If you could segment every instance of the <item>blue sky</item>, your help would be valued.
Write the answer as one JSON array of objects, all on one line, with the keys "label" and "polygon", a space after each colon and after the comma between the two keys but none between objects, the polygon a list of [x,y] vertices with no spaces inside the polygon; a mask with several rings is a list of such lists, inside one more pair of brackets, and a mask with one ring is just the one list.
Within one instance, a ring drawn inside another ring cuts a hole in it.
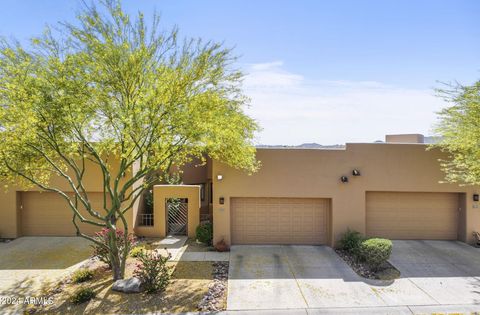
[{"label": "blue sky", "polygon": [[[418,132],[429,134],[437,111],[446,105],[442,100],[434,96],[433,88],[441,86],[438,81],[457,81],[467,84],[479,79],[480,63],[480,1],[445,0],[429,1],[297,1],[289,0],[263,1],[246,0],[240,1],[124,0],[124,6],[128,12],[142,11],[147,15],[155,8],[162,14],[164,27],[179,26],[182,35],[222,41],[229,46],[235,46],[235,52],[241,56],[239,64],[246,72],[245,91],[252,99],[251,106],[245,110],[260,122],[263,128],[257,139],[257,143],[274,144],[299,144],[305,142],[316,142],[326,144],[371,141],[383,138],[386,133]],[[45,24],[53,24],[58,21],[74,19],[74,12],[82,6],[79,1],[27,0],[0,0],[0,34],[24,40],[40,32]]]}]

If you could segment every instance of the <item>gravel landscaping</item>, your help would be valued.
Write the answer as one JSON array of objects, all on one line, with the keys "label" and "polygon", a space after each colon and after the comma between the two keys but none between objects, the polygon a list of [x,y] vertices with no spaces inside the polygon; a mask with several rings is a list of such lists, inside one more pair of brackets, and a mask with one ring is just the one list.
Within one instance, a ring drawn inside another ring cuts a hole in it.
[{"label": "gravel landscaping", "polygon": [[[54,304],[41,307],[27,309],[28,313],[43,314],[109,314],[113,313],[128,314],[151,313],[182,313],[198,311],[200,303],[210,292],[213,298],[209,298],[209,304],[218,309],[224,309],[226,289],[215,283],[221,281],[224,269],[216,267],[216,263],[208,262],[173,262],[169,263],[173,270],[172,279],[165,292],[149,294],[145,292],[128,294],[112,290],[111,271],[101,262],[93,260],[84,265],[95,272],[92,280],[77,284],[72,282],[69,277],[55,284],[47,290],[46,295],[52,298]],[[76,305],[70,302],[70,295],[81,287],[88,287],[93,289],[97,295],[91,301]],[[136,259],[128,258],[126,277],[131,277],[136,263]]]},{"label": "gravel landscaping", "polygon": [[209,286],[208,292],[200,302],[198,306],[200,311],[208,312],[225,310],[226,308],[227,287],[229,263],[227,262],[214,262],[212,276],[213,274],[213,282]]},{"label": "gravel landscaping", "polygon": [[377,272],[371,271],[369,267],[363,262],[359,260],[348,252],[340,249],[336,249],[335,251],[356,273],[360,276],[367,279],[382,280],[391,280],[396,279],[400,277],[400,272],[392,265],[387,261],[381,266]]},{"label": "gravel landscaping", "polygon": [[[84,314],[117,313],[127,314],[134,313],[182,313],[199,311],[208,312],[222,311],[226,309],[228,273],[229,263],[222,261],[171,261],[167,263],[172,269],[172,278],[165,291],[151,294],[144,292],[128,294],[112,290],[111,272],[104,263],[95,258],[90,258],[84,262],[80,268],[92,271],[93,276],[84,282],[78,283],[71,280],[71,274],[44,289],[44,294],[52,299],[53,303],[49,305],[30,307],[24,311],[31,314],[58,314],[73,313]],[[72,303],[70,298],[72,294],[82,288],[89,288],[93,290],[94,296],[91,300],[84,303],[76,304]],[[193,240],[188,240],[187,246],[191,252],[208,252],[210,248]],[[126,278],[131,278],[138,260],[134,256],[127,259]],[[145,240],[143,246],[150,250],[156,247]]]}]

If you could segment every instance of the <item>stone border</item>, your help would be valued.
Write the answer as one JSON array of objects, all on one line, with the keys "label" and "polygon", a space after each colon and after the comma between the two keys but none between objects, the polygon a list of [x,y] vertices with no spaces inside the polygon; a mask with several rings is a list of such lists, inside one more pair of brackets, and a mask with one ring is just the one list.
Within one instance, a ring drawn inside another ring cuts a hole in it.
[{"label": "stone border", "polygon": [[[366,264],[362,262],[357,259],[352,255],[346,251],[339,249],[335,249],[336,254],[340,257],[360,276],[366,279],[375,280],[393,280],[399,278],[400,274],[400,271],[387,261],[384,265],[381,266],[381,270],[376,273],[371,271]],[[392,270],[398,273],[399,276],[392,279],[380,279],[378,274],[386,270]]]},{"label": "stone border", "polygon": [[208,291],[201,301],[199,302],[198,307],[201,312],[210,312],[223,311],[225,306],[223,302],[227,296],[228,272],[229,266],[229,262],[219,261],[213,263],[213,283],[210,283]]}]

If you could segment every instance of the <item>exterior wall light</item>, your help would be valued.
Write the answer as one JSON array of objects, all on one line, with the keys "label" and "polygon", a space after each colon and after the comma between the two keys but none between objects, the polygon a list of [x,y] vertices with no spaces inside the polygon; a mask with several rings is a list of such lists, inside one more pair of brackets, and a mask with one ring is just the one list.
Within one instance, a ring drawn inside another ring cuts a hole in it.
[{"label": "exterior wall light", "polygon": [[479,195],[480,194],[473,194],[473,201],[478,202],[480,200]]},{"label": "exterior wall light", "polygon": [[346,176],[341,176],[341,178],[340,179],[342,183],[348,183],[348,177]]},{"label": "exterior wall light", "polygon": [[361,174],[359,170],[357,169],[353,169],[352,174],[354,176],[361,176]]},{"label": "exterior wall light", "polygon": [[217,176],[217,180],[220,181],[223,179],[223,175],[219,174]]}]

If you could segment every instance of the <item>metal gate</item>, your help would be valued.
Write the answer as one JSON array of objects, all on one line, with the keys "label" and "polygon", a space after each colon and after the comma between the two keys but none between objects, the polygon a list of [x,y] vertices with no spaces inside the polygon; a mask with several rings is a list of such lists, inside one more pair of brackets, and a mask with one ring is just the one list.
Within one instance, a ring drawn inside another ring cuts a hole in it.
[{"label": "metal gate", "polygon": [[166,200],[167,220],[167,235],[187,235],[188,201],[187,199],[175,198],[170,198]]}]

